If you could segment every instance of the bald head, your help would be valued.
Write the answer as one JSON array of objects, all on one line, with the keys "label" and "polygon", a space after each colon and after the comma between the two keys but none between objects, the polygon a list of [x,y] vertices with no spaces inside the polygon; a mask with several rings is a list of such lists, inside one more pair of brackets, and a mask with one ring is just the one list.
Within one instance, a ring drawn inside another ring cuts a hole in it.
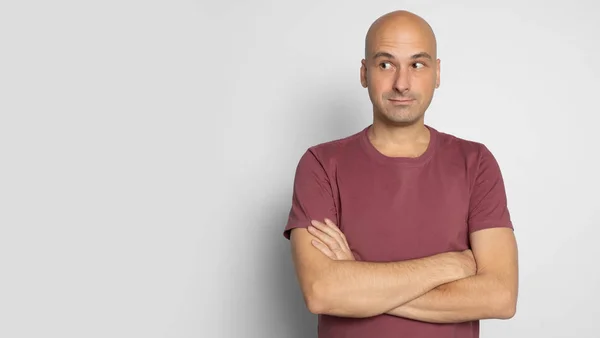
[{"label": "bald head", "polygon": [[435,35],[430,25],[421,17],[408,11],[402,10],[392,12],[388,13],[378,18],[370,27],[367,33],[365,41],[365,59],[368,59],[379,46],[394,43],[419,43],[428,49],[434,59],[437,58],[437,45]]},{"label": "bald head", "polygon": [[365,58],[361,61],[360,78],[362,86],[368,89],[369,96],[373,104],[373,109],[375,120],[386,121],[392,125],[422,123],[424,115],[440,82],[440,61],[437,57],[437,49],[435,36],[431,27],[423,18],[407,11],[396,11],[384,15],[377,19],[368,30],[365,43]]}]

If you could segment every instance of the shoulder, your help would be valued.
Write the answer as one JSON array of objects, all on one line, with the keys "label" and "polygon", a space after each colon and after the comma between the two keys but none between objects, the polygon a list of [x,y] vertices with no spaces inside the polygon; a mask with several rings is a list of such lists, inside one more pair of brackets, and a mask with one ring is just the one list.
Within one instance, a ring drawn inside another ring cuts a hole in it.
[{"label": "shoulder", "polygon": [[493,160],[493,155],[487,146],[482,142],[461,137],[446,132],[436,131],[438,136],[438,146],[441,153],[447,155],[446,157],[463,160],[469,164],[477,165],[481,161],[491,157]]},{"label": "shoulder", "polygon": [[360,132],[352,135],[337,139],[312,145],[307,148],[301,156],[296,168],[295,179],[295,185],[299,188],[303,185],[310,185],[315,182],[326,182],[330,181],[335,177],[339,163],[344,161],[344,158],[348,158],[356,153],[356,147],[360,145]]},{"label": "shoulder", "polygon": [[303,158],[310,157],[319,162],[325,167],[329,167],[330,165],[338,162],[343,157],[356,151],[357,147],[360,147],[360,138],[365,131],[365,129],[361,130],[348,136],[312,145],[304,153]]}]

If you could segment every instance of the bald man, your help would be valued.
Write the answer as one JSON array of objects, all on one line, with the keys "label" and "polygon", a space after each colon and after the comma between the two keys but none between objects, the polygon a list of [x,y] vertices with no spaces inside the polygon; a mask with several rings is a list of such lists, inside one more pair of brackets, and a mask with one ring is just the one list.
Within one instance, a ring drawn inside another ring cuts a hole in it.
[{"label": "bald man", "polygon": [[318,333],[319,338],[366,338],[375,337],[470,338],[479,337],[479,319],[507,319],[515,316],[518,286],[517,248],[500,168],[493,155],[485,145],[443,133],[424,123],[424,115],[440,82],[440,61],[437,57],[435,36],[430,26],[420,17],[404,10],[385,14],[376,20],[368,31],[365,43],[365,55],[360,70],[360,80],[373,105],[373,123],[353,135],[310,147],[300,159],[294,179],[292,204],[284,235],[291,243],[294,265],[308,309],[319,316]]}]

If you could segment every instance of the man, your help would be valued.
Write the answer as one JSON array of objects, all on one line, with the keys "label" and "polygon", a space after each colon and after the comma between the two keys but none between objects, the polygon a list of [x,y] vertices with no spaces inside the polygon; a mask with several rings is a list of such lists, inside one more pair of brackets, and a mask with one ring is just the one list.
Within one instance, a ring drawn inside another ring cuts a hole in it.
[{"label": "man", "polygon": [[295,175],[292,205],[284,236],[290,240],[298,280],[309,311],[319,315],[318,333],[321,338],[337,337],[360,338],[377,337],[473,338],[479,336],[479,319],[510,319],[516,311],[518,285],[517,246],[509,213],[502,175],[494,156],[483,144],[465,140],[440,132],[424,123],[424,115],[440,82],[440,61],[437,57],[435,37],[431,28],[421,17],[406,11],[395,11],[376,20],[368,31],[360,73],[361,85],[366,88],[373,105],[373,123],[358,133],[345,138],[310,147],[300,159]]}]

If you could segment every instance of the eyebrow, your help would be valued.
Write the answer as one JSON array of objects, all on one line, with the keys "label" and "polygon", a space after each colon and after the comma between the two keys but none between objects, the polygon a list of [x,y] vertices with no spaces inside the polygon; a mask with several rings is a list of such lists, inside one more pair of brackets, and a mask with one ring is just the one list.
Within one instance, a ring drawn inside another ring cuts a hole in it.
[{"label": "eyebrow", "polygon": [[[425,58],[430,60],[434,60],[433,59],[428,53],[424,52],[420,52],[420,53],[415,54],[410,57],[412,59],[416,59]],[[391,54],[387,52],[377,52],[374,56],[373,58],[376,59],[382,57],[386,58],[395,59],[395,57]]]},{"label": "eyebrow", "polygon": [[415,53],[412,57],[411,55],[411,59],[416,59],[425,58],[431,60],[433,59],[432,56],[425,52],[421,52],[416,54]]}]

